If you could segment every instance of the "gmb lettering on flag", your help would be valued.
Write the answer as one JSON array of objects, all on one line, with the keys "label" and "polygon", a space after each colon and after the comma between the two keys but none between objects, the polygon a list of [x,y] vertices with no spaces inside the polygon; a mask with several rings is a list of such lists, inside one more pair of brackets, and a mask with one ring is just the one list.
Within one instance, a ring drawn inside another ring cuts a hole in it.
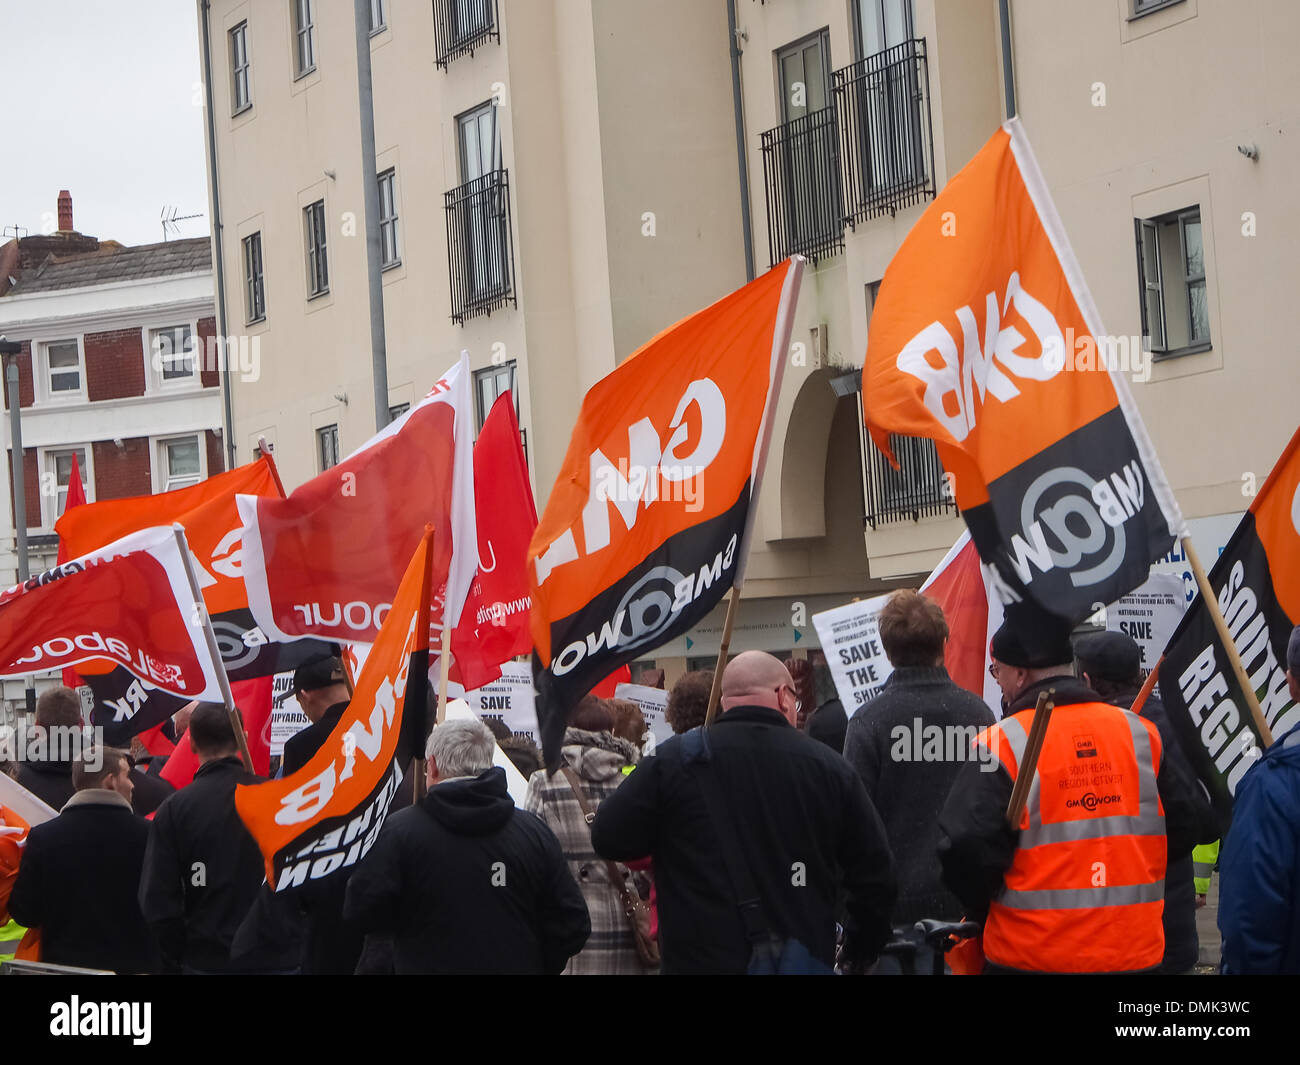
[{"label": "gmb lettering on flag", "polygon": [[[141,528],[176,523],[185,529],[201,591],[211,619],[223,665],[232,683],[294,669],[303,659],[326,650],[324,643],[311,639],[277,643],[258,626],[249,609],[243,577],[240,520],[235,500],[238,493],[274,498],[280,494],[271,458],[265,455],[254,462],[210,477],[194,485],[161,494],[101,501],[67,510],[56,524],[62,550],[82,555]],[[172,696],[105,658],[84,664],[78,672],[93,693],[92,724],[102,727],[106,744],[127,747],[132,736],[164,722],[189,700]]]},{"label": "gmb lettering on flag", "polygon": [[[1298,429],[1207,575],[1222,614],[1274,741],[1300,723],[1300,707],[1291,700],[1286,679],[1286,648],[1293,627],[1300,619],[1300,433]],[[1198,596],[1186,610],[1158,665],[1160,692],[1170,721],[1191,764],[1207,787],[1223,829],[1230,823],[1233,794],[1242,776],[1260,754],[1262,739],[1205,602]]]},{"label": "gmb lettering on flag", "polygon": [[1078,337],[1105,351],[1103,325],[1018,119],[1002,127],[926,209],[888,266],[872,318],[863,376],[864,416],[876,445],[893,461],[890,434],[933,438],[980,557],[994,572],[999,595],[1009,608],[1029,603],[1073,624],[1145,581],[1150,563],[1164,555],[1186,527],[1124,379],[1109,359],[1066,364],[1065,336]]},{"label": "gmb lettering on flag", "polygon": [[237,502],[243,525],[243,573],[252,614],[267,635],[285,641],[305,636],[350,643],[371,643],[384,622],[408,562],[429,523],[435,528],[432,568],[434,625],[442,627],[444,598],[450,625],[456,625],[478,562],[472,466],[473,433],[468,356],[463,353],[460,361],[441,377],[427,396],[337,465],[310,480],[283,499],[239,495]]},{"label": "gmb lettering on flag", "polygon": [[760,460],[771,431],[770,398],[779,392],[803,260],[795,258],[657,335],[587,392],[554,488],[528,550],[539,723],[548,764],[558,760],[566,711],[616,668],[694,626],[743,575],[745,547],[761,472]]},{"label": "gmb lettering on flag", "polygon": [[430,602],[435,533],[428,527],[411,558],[356,682],[352,698],[330,736],[306,765],[283,779],[236,787],[236,809],[264,856],[268,883],[278,892],[323,879],[340,869],[353,867],[367,853],[377,837],[402,778],[401,764],[420,747],[427,698]]},{"label": "gmb lettering on flag", "polygon": [[217,668],[208,651],[197,605],[193,601],[179,544],[173,527],[156,527],[132,533],[108,545],[71,560],[0,593],[0,677],[25,676],[104,658],[164,691],[189,699],[221,700]]}]

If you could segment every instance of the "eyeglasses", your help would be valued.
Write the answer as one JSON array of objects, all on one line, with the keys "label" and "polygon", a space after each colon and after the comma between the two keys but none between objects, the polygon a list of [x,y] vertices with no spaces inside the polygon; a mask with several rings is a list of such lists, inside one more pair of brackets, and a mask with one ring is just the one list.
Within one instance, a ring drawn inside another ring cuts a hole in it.
[{"label": "eyeglasses", "polygon": [[795,698],[795,709],[798,713],[802,708],[802,702],[795,688],[788,683],[777,688],[776,691],[779,706],[781,692],[788,689]]}]

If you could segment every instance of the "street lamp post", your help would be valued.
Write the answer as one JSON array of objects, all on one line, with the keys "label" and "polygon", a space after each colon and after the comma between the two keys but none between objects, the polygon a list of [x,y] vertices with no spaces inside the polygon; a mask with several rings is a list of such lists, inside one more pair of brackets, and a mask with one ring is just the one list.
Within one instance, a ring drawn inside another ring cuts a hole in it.
[{"label": "street lamp post", "polygon": [[[25,582],[30,575],[28,555],[24,457],[22,444],[19,372],[16,357],[22,351],[22,345],[0,336],[0,358],[4,362],[11,431],[11,481],[13,489],[18,582]],[[32,680],[28,678],[25,691],[27,713],[32,716],[35,711],[35,690]]]}]

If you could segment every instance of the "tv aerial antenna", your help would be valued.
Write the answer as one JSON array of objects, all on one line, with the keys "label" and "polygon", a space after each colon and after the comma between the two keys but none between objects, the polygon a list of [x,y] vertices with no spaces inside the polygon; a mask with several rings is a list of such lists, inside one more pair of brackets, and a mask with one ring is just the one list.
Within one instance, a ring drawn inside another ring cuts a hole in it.
[{"label": "tv aerial antenna", "polygon": [[160,216],[164,241],[168,240],[171,235],[178,235],[180,231],[179,223],[185,221],[203,217],[202,213],[181,216],[177,215],[178,208],[174,206],[163,206]]}]

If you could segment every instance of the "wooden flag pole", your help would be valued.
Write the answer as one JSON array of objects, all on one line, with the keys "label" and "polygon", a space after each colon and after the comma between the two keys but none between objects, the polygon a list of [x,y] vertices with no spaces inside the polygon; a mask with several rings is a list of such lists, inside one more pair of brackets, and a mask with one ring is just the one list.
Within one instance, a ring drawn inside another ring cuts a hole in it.
[{"label": "wooden flag pole", "polygon": [[1148,675],[1129,709],[1135,714],[1139,714],[1150,696],[1157,682],[1159,669],[1164,660],[1164,656],[1162,655]]},{"label": "wooden flag pole", "polygon": [[1263,745],[1266,749],[1273,744],[1273,737],[1257,698],[1240,658],[1238,651],[1225,622],[1217,599],[1189,535],[1184,535],[1181,539],[1182,547],[1195,575],[1201,596],[1209,611],[1219,638],[1226,650],[1236,679],[1240,687]]},{"label": "wooden flag pole", "polygon": [[1011,828],[1017,828],[1028,796],[1054,705],[1054,688],[1039,693],[1027,741],[1024,757],[1017,769],[1017,773],[1006,815]]},{"label": "wooden flag pole", "polygon": [[706,726],[712,724],[715,718],[719,704],[722,677],[727,661],[735,616],[740,597],[740,588],[734,585],[729,594],[728,603],[720,644],[718,657],[711,686],[705,721]]},{"label": "wooden flag pole", "polygon": [[194,609],[202,626],[208,651],[214,666],[219,688],[231,722],[232,727],[245,769],[250,773],[254,772],[247,740],[242,721],[235,705],[229,681],[211,623],[211,619],[200,591],[192,563],[190,550],[181,524],[173,524],[173,530],[193,599]]}]

